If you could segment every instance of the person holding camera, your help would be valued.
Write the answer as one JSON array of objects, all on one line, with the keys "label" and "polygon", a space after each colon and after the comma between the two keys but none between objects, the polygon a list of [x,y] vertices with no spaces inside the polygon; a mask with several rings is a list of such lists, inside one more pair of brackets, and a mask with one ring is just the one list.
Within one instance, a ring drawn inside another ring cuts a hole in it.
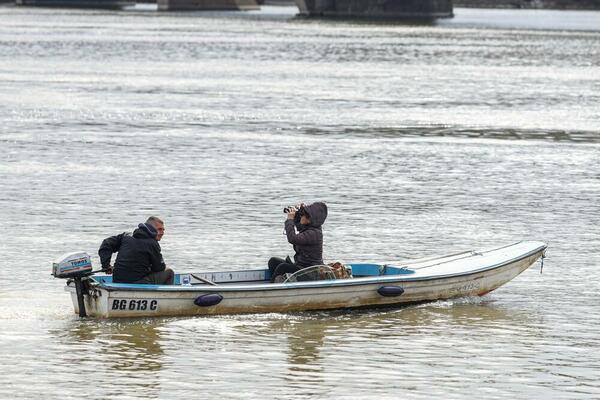
[{"label": "person holding camera", "polygon": [[271,282],[277,282],[281,281],[284,274],[296,272],[301,269],[315,265],[319,265],[323,264],[323,239],[322,226],[327,216],[327,205],[322,202],[317,202],[307,205],[302,204],[297,207],[288,207],[283,210],[288,215],[284,225],[288,242],[293,245],[295,253],[293,262],[288,256],[285,260],[277,257],[273,257],[269,260],[268,265],[271,276]]}]

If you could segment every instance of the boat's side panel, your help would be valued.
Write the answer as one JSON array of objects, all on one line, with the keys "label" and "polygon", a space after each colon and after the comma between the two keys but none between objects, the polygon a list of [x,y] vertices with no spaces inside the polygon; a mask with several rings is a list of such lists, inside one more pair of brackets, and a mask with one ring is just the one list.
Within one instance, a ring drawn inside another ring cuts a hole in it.
[{"label": "boat's side panel", "polygon": [[430,281],[426,281],[408,282],[404,288],[405,292],[402,296],[404,300],[416,301],[448,299],[457,297],[483,295],[489,293],[511,280],[531,266],[541,255],[541,253],[537,253],[526,258],[514,262],[501,267],[486,271],[449,278],[443,278]]},{"label": "boat's side panel", "polygon": [[[84,296],[84,303],[87,315],[97,317],[110,317],[107,308],[109,294],[106,290],[91,289],[88,294]],[[67,286],[67,291],[70,292],[75,314],[79,314],[79,306],[75,288],[71,286]]]},{"label": "boat's side panel", "polygon": [[[219,292],[217,287],[187,291],[164,291],[116,290],[108,291],[100,287],[95,290],[102,293],[94,299],[90,296],[86,296],[86,305],[89,316],[107,317],[176,316],[300,311],[392,305],[486,294],[509,281],[533,264],[542,254],[542,250],[525,258],[485,271],[462,275],[428,280],[399,280],[393,283],[372,282],[361,285],[313,287],[300,287],[278,290],[225,291]],[[197,297],[209,293],[218,293],[224,298],[220,303],[210,306],[198,306],[193,303]],[[386,297],[377,293],[380,286],[398,285],[404,289],[404,293],[396,297]],[[77,308],[77,302],[75,297],[74,304]]]}]

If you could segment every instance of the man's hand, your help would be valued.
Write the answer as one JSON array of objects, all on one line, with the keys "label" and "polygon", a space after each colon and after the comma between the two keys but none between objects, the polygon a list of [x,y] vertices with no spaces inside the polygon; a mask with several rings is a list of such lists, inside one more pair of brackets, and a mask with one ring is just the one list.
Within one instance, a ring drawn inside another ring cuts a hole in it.
[{"label": "man's hand", "polygon": [[111,275],[113,272],[113,267],[110,265],[107,266],[102,268],[102,272],[103,270],[107,275]]}]

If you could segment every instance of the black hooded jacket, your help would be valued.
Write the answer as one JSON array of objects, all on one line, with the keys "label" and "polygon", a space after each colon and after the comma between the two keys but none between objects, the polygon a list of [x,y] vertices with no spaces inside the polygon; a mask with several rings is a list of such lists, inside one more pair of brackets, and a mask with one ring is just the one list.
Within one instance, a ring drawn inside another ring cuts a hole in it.
[{"label": "black hooded jacket", "polygon": [[[310,225],[295,224],[293,220],[285,220],[285,231],[289,243],[292,244],[296,253],[294,257],[295,264],[302,268],[323,264],[323,235],[321,227],[327,216],[327,208],[326,203],[318,202],[303,207],[311,219]],[[298,227],[298,234],[294,229]]]},{"label": "black hooded jacket", "polygon": [[111,257],[113,253],[118,252],[114,265],[113,272],[113,282],[118,283],[133,283],[143,278],[151,272],[157,272],[165,270],[166,267],[161,252],[161,247],[150,230],[140,224],[140,228],[136,229],[133,234],[125,233],[110,237],[104,240],[101,245],[98,252],[101,262],[102,268],[107,268],[110,264]]}]

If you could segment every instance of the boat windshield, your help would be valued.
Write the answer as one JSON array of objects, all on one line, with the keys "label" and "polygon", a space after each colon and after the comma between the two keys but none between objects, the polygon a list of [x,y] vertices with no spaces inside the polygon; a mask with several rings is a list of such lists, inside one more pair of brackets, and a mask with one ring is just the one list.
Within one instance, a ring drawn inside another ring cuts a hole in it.
[{"label": "boat windshield", "polygon": [[304,268],[292,274],[287,274],[286,278],[282,283],[295,282],[308,281],[331,280],[336,279],[335,273],[329,266],[325,265],[316,265],[310,267]]}]

